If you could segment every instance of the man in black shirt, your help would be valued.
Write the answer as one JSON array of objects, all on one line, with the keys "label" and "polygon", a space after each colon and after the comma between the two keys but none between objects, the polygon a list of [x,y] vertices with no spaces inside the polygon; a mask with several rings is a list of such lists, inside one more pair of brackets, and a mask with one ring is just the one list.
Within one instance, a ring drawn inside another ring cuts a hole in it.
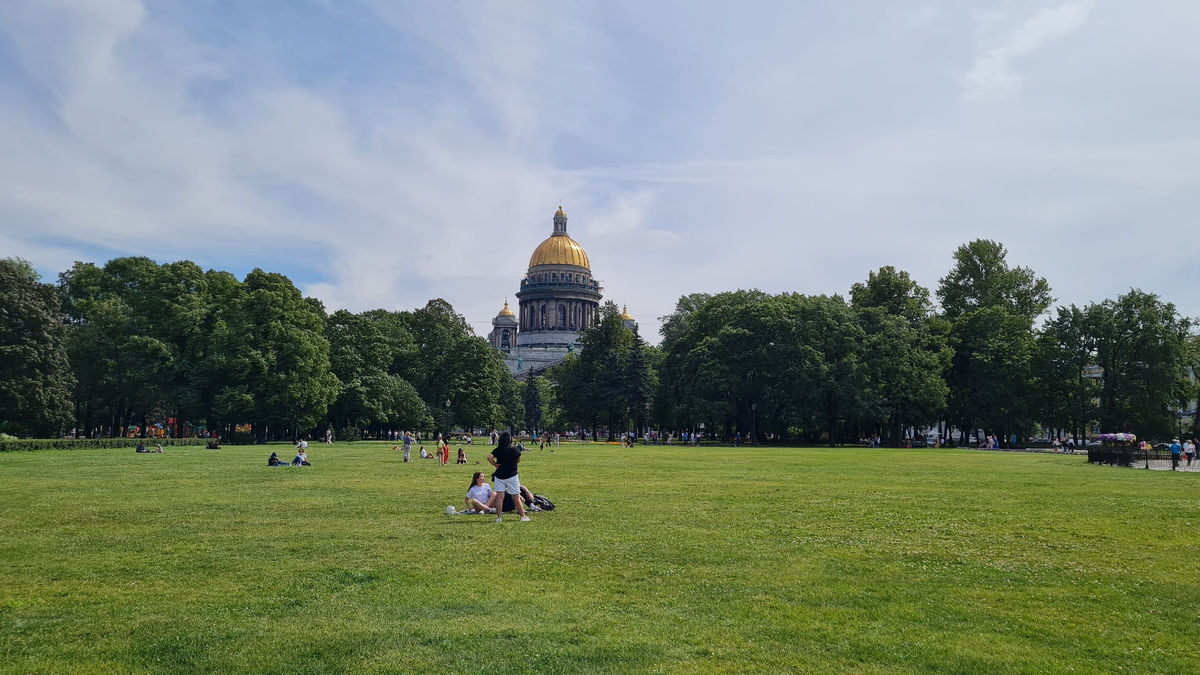
[{"label": "man in black shirt", "polygon": [[507,432],[502,432],[499,438],[497,447],[487,456],[487,461],[497,469],[493,474],[494,484],[493,503],[496,507],[496,522],[502,522],[502,511],[506,494],[512,494],[522,523],[530,520],[525,511],[520,491],[520,483],[518,473],[518,465],[521,455],[521,450],[511,445],[511,435]]}]

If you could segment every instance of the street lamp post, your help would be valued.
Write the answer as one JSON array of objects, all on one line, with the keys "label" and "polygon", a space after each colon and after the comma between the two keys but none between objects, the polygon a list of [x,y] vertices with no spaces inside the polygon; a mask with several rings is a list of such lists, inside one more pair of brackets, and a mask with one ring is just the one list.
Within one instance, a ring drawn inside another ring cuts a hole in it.
[{"label": "street lamp post", "polygon": [[451,403],[450,399],[446,399],[444,403],[446,410],[447,419],[446,426],[446,440],[448,443],[450,434],[452,427],[452,418]]},{"label": "street lamp post", "polygon": [[758,446],[758,441],[756,432],[757,420],[757,415],[756,413],[758,405],[757,403],[752,403],[751,407],[752,411],[751,426],[751,434],[752,446]]}]

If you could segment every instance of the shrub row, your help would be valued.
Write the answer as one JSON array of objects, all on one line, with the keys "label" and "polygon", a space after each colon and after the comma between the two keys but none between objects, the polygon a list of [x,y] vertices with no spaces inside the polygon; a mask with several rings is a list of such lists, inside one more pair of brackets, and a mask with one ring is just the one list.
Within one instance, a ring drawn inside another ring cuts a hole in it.
[{"label": "shrub row", "polygon": [[30,439],[0,440],[0,452],[28,451],[58,449],[78,450],[85,449],[107,449],[111,448],[130,449],[136,448],[138,442],[145,442],[148,447],[152,448],[160,443],[165,446],[203,446],[208,443],[208,439],[189,438],[183,439],[156,439],[105,438],[101,439]]}]

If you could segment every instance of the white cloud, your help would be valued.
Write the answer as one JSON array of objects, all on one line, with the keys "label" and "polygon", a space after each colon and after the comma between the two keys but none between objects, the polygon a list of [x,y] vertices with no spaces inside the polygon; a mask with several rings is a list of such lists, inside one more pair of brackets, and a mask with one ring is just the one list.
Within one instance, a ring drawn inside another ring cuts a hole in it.
[{"label": "white cloud", "polygon": [[[1200,315],[1200,297],[1178,284],[1165,284],[1155,268],[1186,269],[1200,241],[1187,216],[1200,208],[1200,136],[1193,114],[1200,97],[1179,86],[1200,63],[1191,38],[1199,16],[1186,5],[1155,12],[1076,2],[1034,12],[1017,28],[1004,12],[933,1],[874,15],[848,8],[795,6],[764,17],[710,6],[572,4],[547,13],[541,5],[372,4],[385,23],[349,32],[334,19],[355,7],[334,3],[301,29],[233,16],[169,15],[170,7],[122,3],[1,5],[0,78],[0,252],[25,255],[50,277],[78,258],[134,254],[243,271],[255,266],[287,274],[330,309],[411,308],[444,296],[483,334],[507,296],[511,300],[533,248],[551,232],[551,215],[561,201],[608,297],[629,307],[649,338],[682,293],[746,288],[840,294],[880,265],[897,265],[930,287],[947,271],[954,246],[983,235],[1006,243],[1015,261],[1046,275],[1063,301],[1087,303],[1140,285]],[[977,45],[972,28],[991,34],[966,83],[974,102],[1010,91],[1033,69],[1065,87],[1034,87],[997,105],[966,105],[955,65]],[[1116,250],[1133,260],[1160,260],[1094,275],[1080,270]],[[302,58],[325,38],[335,40],[331,54]],[[1044,48],[1075,30],[1067,55]],[[376,52],[397,45],[396,64]]]},{"label": "white cloud", "polygon": [[1049,42],[1077,31],[1084,25],[1093,7],[1093,0],[1072,0],[1055,7],[1041,10],[1025,21],[1019,29],[1007,36],[1003,43],[990,49],[976,57],[973,66],[964,79],[966,100],[981,101],[1015,92],[1020,88],[1022,76],[1011,68],[1013,61],[1033,53]]}]

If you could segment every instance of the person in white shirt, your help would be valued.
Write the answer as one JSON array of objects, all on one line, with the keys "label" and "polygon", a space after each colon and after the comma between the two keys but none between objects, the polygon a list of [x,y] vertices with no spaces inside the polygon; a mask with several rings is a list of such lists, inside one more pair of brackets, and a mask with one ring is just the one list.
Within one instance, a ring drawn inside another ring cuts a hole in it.
[{"label": "person in white shirt", "polygon": [[492,499],[493,493],[491,485],[487,482],[483,472],[475,472],[465,498],[466,509],[468,513],[487,513],[496,511],[489,506]]}]

